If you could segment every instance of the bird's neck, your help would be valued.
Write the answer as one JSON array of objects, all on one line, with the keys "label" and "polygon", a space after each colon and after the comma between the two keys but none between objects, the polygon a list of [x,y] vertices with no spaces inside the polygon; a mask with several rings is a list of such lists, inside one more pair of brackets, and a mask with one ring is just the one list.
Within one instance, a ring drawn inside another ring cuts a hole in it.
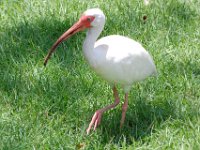
[{"label": "bird's neck", "polygon": [[85,40],[83,44],[83,51],[86,58],[88,60],[92,58],[93,58],[94,46],[96,41],[103,29],[103,25],[102,27],[98,27],[97,29],[97,27],[93,27],[88,30]]}]

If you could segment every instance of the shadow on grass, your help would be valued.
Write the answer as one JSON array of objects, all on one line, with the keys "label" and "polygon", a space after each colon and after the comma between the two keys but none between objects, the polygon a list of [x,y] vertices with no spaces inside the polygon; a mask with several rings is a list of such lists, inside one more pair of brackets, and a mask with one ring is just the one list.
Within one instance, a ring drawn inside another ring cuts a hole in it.
[{"label": "shadow on grass", "polygon": [[[49,50],[56,40],[62,33],[68,29],[71,23],[66,20],[66,21],[62,22],[52,17],[52,20],[48,18],[48,20],[34,20],[33,23],[22,23],[17,26],[10,29],[6,29],[5,34],[1,37],[3,50],[8,56],[9,57],[13,58],[7,61],[12,61],[18,63],[32,59],[37,61],[43,59]],[[60,53],[58,50],[58,55],[63,55],[64,52]],[[71,40],[75,40],[75,37],[74,39]]]},{"label": "shadow on grass", "polygon": [[[67,21],[62,22],[53,18],[46,20],[36,20],[35,23],[24,23],[14,28],[7,29],[1,39],[1,47],[3,52],[2,59],[6,57],[6,61],[1,62],[1,67],[4,68],[4,72],[9,74],[3,78],[6,80],[2,80],[2,85],[4,90],[10,92],[12,86],[7,86],[7,82],[12,83],[9,85],[17,85],[16,79],[12,79],[12,75],[16,75],[13,71],[17,71],[15,69],[11,70],[12,67],[16,67],[16,64],[25,63],[33,65],[37,65],[37,62],[41,62],[41,67],[42,65],[43,59],[49,49],[55,41],[72,23]],[[159,124],[170,118],[176,118],[174,112],[173,103],[172,105],[166,101],[162,101],[160,106],[156,106],[152,104],[147,104],[145,100],[135,99],[135,106],[133,105],[129,106],[127,115],[125,125],[121,133],[127,138],[131,144],[132,138],[138,140],[150,135],[154,130],[154,126],[155,122]],[[104,138],[106,144],[110,137],[111,136],[115,136],[114,141],[118,142],[120,140],[121,136],[119,129],[119,121],[121,117],[121,111],[112,111],[112,112],[104,116],[104,120],[101,126],[103,127],[103,133],[107,133]],[[80,55],[74,55],[71,50],[66,52],[62,50],[57,50],[56,54],[59,58],[58,62],[61,63],[60,68],[64,70],[64,67],[69,68],[74,64],[74,59],[78,59]],[[179,19],[186,20],[192,17],[194,12],[188,8],[185,11],[185,5],[180,3],[175,7],[173,9],[174,16],[178,17],[174,19]],[[81,44],[83,36],[77,40],[76,38],[70,39],[70,43],[69,48],[76,47]],[[77,94],[77,91],[66,91],[71,92],[70,95]],[[68,80],[67,82],[71,85],[73,85],[72,81]],[[52,106],[51,102],[54,103],[54,99],[48,104]],[[58,109],[60,103],[55,104]],[[194,73],[199,74],[199,70]],[[61,47],[66,46],[63,43]],[[78,54],[82,51],[79,50]],[[184,22],[187,24],[187,21]],[[12,82],[16,82],[15,84]],[[73,98],[73,100],[77,98]]]},{"label": "shadow on grass", "polygon": [[113,142],[119,144],[123,144],[120,142],[123,142],[123,138],[127,139],[126,140],[126,144],[130,144],[134,141],[140,140],[156,132],[155,129],[162,124],[162,123],[171,118],[175,119],[176,117],[173,106],[174,107],[176,105],[171,104],[166,101],[160,101],[160,104],[153,104],[146,102],[145,97],[144,99],[132,100],[133,99],[130,95],[129,103],[130,102],[126,115],[126,119],[124,125],[124,126],[121,131],[120,129],[121,109],[122,108],[116,110],[110,111],[109,114],[104,114],[104,115],[101,126],[102,128],[102,136],[103,136],[105,140],[105,145],[112,138]]},{"label": "shadow on grass", "polygon": [[[1,55],[0,57],[2,61],[0,63],[3,72],[0,75],[3,78],[1,86],[5,85],[5,91],[7,88],[8,92],[14,86],[6,86],[8,82],[15,82],[20,75],[21,71],[26,67],[28,68],[27,71],[38,67],[43,68],[43,64],[44,58],[47,54],[49,49],[60,35],[69,28],[71,23],[67,20],[62,22],[56,19],[56,17],[51,16],[52,18],[33,20],[33,22],[27,22],[25,21],[14,27],[10,28],[5,28],[3,33],[0,38],[1,42]],[[65,67],[70,68],[74,62],[75,59],[79,59],[76,57],[80,57],[79,53],[82,51],[78,50],[74,50],[79,54],[75,55],[74,54],[73,50],[76,48],[70,49],[75,46],[75,43],[81,42],[75,38],[73,38],[68,41],[69,43],[66,49],[65,43],[60,45],[55,55],[51,57],[53,58],[49,60],[50,64],[52,62],[60,64],[58,68],[63,68]],[[62,51],[64,46],[67,51]],[[48,63],[47,68],[48,70],[49,65]],[[10,85],[16,85],[11,83]],[[73,41],[76,40],[76,42]]]}]

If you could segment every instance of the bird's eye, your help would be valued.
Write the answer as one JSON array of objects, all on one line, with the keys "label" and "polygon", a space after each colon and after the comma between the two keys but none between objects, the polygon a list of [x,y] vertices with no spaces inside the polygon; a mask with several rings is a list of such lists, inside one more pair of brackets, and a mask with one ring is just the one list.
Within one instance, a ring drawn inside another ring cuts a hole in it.
[{"label": "bird's eye", "polygon": [[88,16],[87,21],[91,22],[91,17],[90,19]]}]

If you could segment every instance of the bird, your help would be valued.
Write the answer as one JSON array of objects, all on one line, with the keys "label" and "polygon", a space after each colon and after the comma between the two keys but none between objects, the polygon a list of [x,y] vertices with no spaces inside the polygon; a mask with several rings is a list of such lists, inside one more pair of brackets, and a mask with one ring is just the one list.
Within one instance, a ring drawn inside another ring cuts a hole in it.
[{"label": "bird", "polygon": [[106,18],[102,10],[98,8],[92,8],[85,11],[77,22],[60,36],[50,49],[44,61],[44,66],[46,66],[49,59],[59,44],[66,40],[76,33],[85,29],[87,29],[87,34],[82,46],[84,56],[88,63],[91,68],[101,77],[106,80],[111,87],[113,92],[114,99],[113,103],[103,108],[96,110],[91,120],[87,129],[86,128],[86,133],[89,134],[92,128],[94,131],[100,124],[103,113],[107,111],[116,107],[120,102],[119,93],[118,95],[117,85],[121,86],[125,94],[125,99],[122,105],[122,114],[120,124],[120,128],[122,128],[125,121],[126,112],[128,107],[128,94],[130,90],[132,85],[136,82],[142,81],[146,78],[157,74],[156,67],[152,57],[146,49],[139,43],[128,37],[119,35],[111,35],[98,39],[98,38],[103,30],[106,20]]}]

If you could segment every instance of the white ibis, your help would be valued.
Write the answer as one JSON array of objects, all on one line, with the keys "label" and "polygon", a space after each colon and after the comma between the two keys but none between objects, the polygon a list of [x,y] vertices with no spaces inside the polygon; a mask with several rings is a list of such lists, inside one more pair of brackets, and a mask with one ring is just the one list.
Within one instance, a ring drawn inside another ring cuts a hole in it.
[{"label": "white ibis", "polygon": [[130,91],[131,85],[135,82],[140,81],[151,75],[156,74],[156,68],[154,64],[153,60],[149,53],[143,48],[141,44],[127,37],[116,35],[107,36],[97,40],[104,27],[105,21],[105,16],[103,12],[97,8],[93,8],[95,9],[90,9],[84,12],[77,23],[74,24],[71,28],[61,35],[59,39],[53,45],[45,59],[44,64],[46,66],[48,60],[53,52],[59,44],[73,35],[79,31],[81,31],[87,28],[88,29],[86,37],[83,44],[83,52],[86,59],[91,67],[96,73],[109,82],[110,85],[112,86],[114,98],[114,103],[96,111],[93,116],[88,128],[87,129],[87,135],[90,131],[94,125],[94,131],[100,123],[102,115],[104,112],[117,106],[120,101],[116,87],[116,83],[117,84],[121,85],[124,90],[125,94],[125,99],[124,103],[122,107],[122,116],[120,124],[120,127],[122,127],[124,122],[128,104],[128,92]]}]

